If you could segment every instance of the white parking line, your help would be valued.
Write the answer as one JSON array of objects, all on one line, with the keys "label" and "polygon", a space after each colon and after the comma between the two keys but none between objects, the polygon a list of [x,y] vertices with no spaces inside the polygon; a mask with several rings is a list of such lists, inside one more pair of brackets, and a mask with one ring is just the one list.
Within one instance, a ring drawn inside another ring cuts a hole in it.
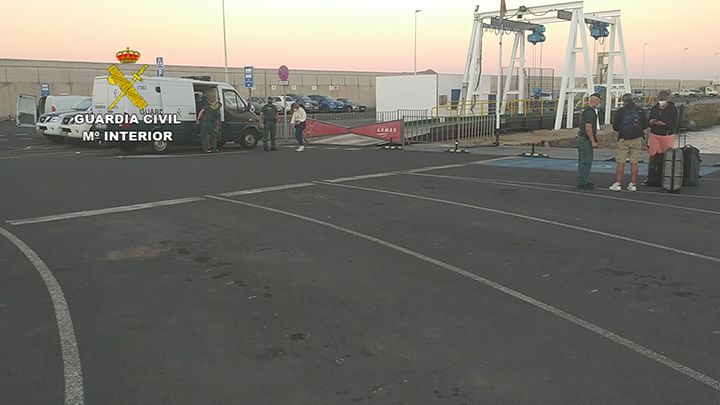
[{"label": "white parking line", "polygon": [[132,211],[158,207],[176,205],[199,201],[203,200],[202,196],[176,199],[121,206],[92,210],[73,212],[62,214],[5,221],[12,225],[23,225],[77,218]]},{"label": "white parking line", "polygon": [[236,191],[219,194],[226,197],[230,197],[234,196],[255,194],[267,192],[283,190],[304,187],[313,186],[316,184],[307,182],[305,183],[299,183],[267,187],[251,189]]},{"label": "white parking line", "polygon": [[[214,196],[206,194],[207,198],[246,206],[295,218],[333,229],[383,246],[445,269],[508,295],[583,328],[613,342],[695,380],[716,390],[720,391],[720,381],[704,374],[661,354],[608,330],[555,307],[498,283],[452,265],[384,240],[324,221],[291,212],[258,205]],[[345,185],[336,185],[341,187]]]},{"label": "white parking line", "polygon": [[59,334],[61,354],[62,354],[65,389],[65,405],[84,405],[84,391],[82,370],[78,347],[68,305],[61,287],[49,268],[29,246],[10,232],[0,226],[0,233],[19,249],[33,265],[43,281],[50,296],[54,310]]},{"label": "white parking line", "polygon": [[628,242],[655,248],[696,258],[713,262],[720,263],[720,258],[658,244],[617,234],[601,231],[595,229],[573,225],[551,220],[481,206],[468,204],[447,200],[413,194],[373,188],[322,182],[316,183],[336,187],[341,187],[372,192],[399,196],[435,202],[442,204],[451,205],[503,215],[512,217],[556,226]]},{"label": "white parking line", "polygon": [[707,210],[703,209],[681,206],[629,198],[616,197],[594,193],[581,192],[555,189],[546,187],[542,187],[496,180],[489,180],[470,177],[443,175],[437,175],[421,173],[405,173],[405,175],[427,177],[462,181],[488,184],[503,185],[513,187],[530,189],[555,193],[560,193],[594,198],[598,198],[638,204],[645,205],[649,205],[703,213],[715,215],[720,215],[720,211]]},{"label": "white parking line", "polygon": [[218,153],[206,153],[208,152],[200,153],[178,154],[161,154],[139,155],[119,155],[103,158],[106,159],[142,159],[165,158],[190,157],[201,156],[214,156],[236,154],[241,154],[248,153],[248,151],[243,150],[241,151],[225,151]]},{"label": "white parking line", "polygon": [[397,173],[391,172],[386,172],[384,173],[380,173],[363,175],[344,177],[332,179],[324,180],[323,181],[331,183],[337,183],[351,181],[366,179],[384,177],[397,175]]}]

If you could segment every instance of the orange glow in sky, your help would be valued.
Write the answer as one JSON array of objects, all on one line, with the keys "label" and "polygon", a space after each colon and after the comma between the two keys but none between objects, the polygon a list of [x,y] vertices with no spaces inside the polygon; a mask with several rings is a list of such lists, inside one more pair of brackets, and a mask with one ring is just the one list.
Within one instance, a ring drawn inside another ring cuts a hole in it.
[{"label": "orange glow in sky", "polygon": [[[443,2],[424,0],[369,0],[354,2],[316,0],[312,2],[277,0],[271,2],[235,0],[225,0],[229,65],[273,68],[285,64],[294,69],[381,71],[413,71],[414,9],[423,9],[418,15],[418,68],[459,74],[464,68],[475,5],[480,4],[480,11],[498,10],[499,0],[448,0]],[[0,58],[113,62],[115,52],[128,46],[143,53],[140,62],[154,63],[156,56],[163,55],[166,64],[220,66],[224,63],[223,53],[221,0],[126,0],[119,2],[92,0],[26,0],[4,2],[2,9],[6,17],[0,27]],[[643,44],[647,41],[645,69],[647,77],[662,78],[713,79],[720,72],[720,43],[716,40],[720,1],[714,0],[589,0],[584,2],[586,11],[621,10],[630,77],[642,76]],[[542,45],[527,45],[527,67],[554,68],[557,76],[562,71],[569,23],[547,25],[547,42]],[[484,72],[495,73],[497,69],[497,37],[489,32],[484,39]],[[536,0],[507,0],[508,9],[550,3]],[[591,51],[608,48],[590,38]],[[512,41],[508,38],[506,50],[508,55]],[[689,47],[683,64],[683,50]]]}]

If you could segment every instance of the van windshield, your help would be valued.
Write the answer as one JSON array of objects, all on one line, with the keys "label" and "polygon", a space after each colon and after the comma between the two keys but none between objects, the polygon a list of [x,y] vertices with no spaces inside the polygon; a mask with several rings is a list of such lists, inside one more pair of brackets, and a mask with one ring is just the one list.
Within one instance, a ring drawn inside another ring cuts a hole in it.
[{"label": "van windshield", "polygon": [[92,99],[84,99],[76,103],[71,107],[73,110],[82,111],[88,110],[92,105]]}]

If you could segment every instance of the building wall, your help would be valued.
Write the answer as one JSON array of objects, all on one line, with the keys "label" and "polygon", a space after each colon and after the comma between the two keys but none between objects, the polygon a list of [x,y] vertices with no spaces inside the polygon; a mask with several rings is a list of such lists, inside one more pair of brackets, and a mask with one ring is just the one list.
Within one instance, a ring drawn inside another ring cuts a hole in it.
[{"label": "building wall", "polygon": [[[64,93],[78,95],[91,95],[93,79],[98,76],[106,76],[109,63],[48,61],[0,59],[0,120],[13,119],[16,113],[16,105],[17,95],[22,93],[36,95],[40,95],[40,83],[49,82],[52,95],[59,95]],[[373,108],[375,104],[375,77],[399,74],[390,72],[363,72],[291,70],[289,79],[290,85],[285,88],[287,93],[330,95],[335,98],[347,97]],[[283,95],[284,86],[277,86],[277,69],[261,69],[255,68],[255,96]],[[172,77],[210,75],[215,81],[225,81],[225,73],[223,67],[179,66],[165,65],[165,77]],[[229,82],[244,96],[249,96],[249,90],[244,87],[244,68],[229,68]],[[142,67],[137,64],[129,66],[118,65],[125,73],[136,72]],[[156,66],[149,64],[145,76],[156,76]]]}]

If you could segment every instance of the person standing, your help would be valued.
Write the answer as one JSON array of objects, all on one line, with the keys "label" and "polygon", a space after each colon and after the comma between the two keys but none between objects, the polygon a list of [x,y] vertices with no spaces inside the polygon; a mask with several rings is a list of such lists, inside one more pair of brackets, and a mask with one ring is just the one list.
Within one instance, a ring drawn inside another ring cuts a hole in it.
[{"label": "person standing", "polygon": [[[267,102],[262,108],[260,112],[260,117],[263,123],[264,128],[263,145],[263,150],[266,151],[272,150],[273,151],[277,151],[276,145],[277,123],[279,119],[276,107],[272,103],[272,99],[268,98]],[[270,148],[268,148],[268,140],[270,143]]]},{"label": "person standing", "polygon": [[[653,156],[664,153],[666,151],[675,147],[675,133],[678,122],[678,110],[674,103],[668,101],[670,95],[668,91],[663,90],[659,92],[657,97],[658,101],[651,109],[649,115],[648,123],[650,127],[650,132],[648,136],[648,150],[649,164],[652,160]],[[647,184],[647,180],[642,183]]]},{"label": "person standing", "polygon": [[593,93],[589,98],[587,107],[581,112],[579,132],[577,139],[578,157],[578,176],[577,187],[581,189],[594,190],[594,184],[588,181],[592,166],[594,156],[593,149],[598,147],[597,137],[598,127],[598,115],[596,109],[602,102],[602,98],[599,94]]},{"label": "person standing", "polygon": [[215,101],[204,106],[198,115],[197,124],[200,128],[200,134],[203,151],[210,153],[211,152],[218,153],[217,142],[218,135],[220,128],[220,112],[221,104],[219,101]]},{"label": "person standing", "polygon": [[298,152],[302,152],[304,149],[304,143],[303,132],[306,126],[306,122],[307,116],[305,110],[297,103],[293,103],[291,107],[292,113],[291,121],[291,125],[293,125],[295,133],[295,137],[298,142],[300,146],[295,150]]},{"label": "person standing", "polygon": [[613,123],[613,128],[618,134],[616,157],[617,162],[615,183],[608,188],[613,191],[621,191],[626,159],[631,162],[631,181],[627,187],[628,191],[637,191],[637,179],[640,159],[642,150],[644,131],[647,126],[647,120],[644,110],[635,104],[633,98],[632,94],[624,94],[622,97],[623,106],[616,111]]}]

